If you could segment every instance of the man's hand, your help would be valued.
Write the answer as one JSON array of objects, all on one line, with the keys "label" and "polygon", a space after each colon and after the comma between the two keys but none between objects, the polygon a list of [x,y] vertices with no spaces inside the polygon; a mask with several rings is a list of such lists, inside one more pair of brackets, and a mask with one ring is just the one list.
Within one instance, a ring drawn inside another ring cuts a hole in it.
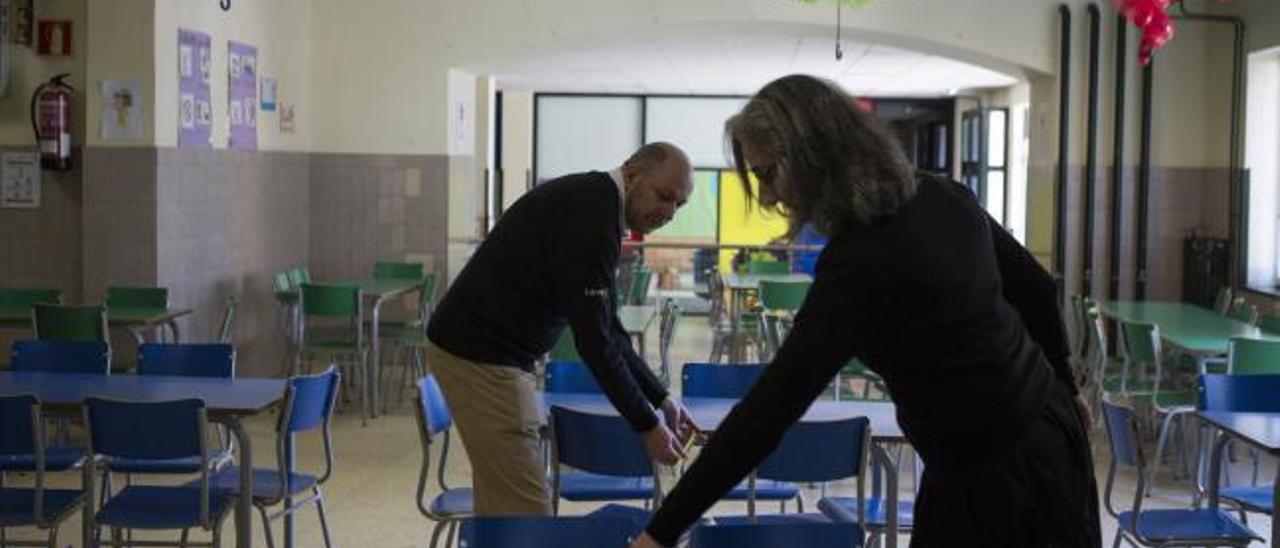
[{"label": "man's hand", "polygon": [[688,410],[680,403],[671,397],[667,397],[662,403],[660,407],[667,426],[674,433],[681,445],[686,444],[691,437],[701,430],[693,420]]},{"label": "man's hand", "polygon": [[684,455],[679,441],[665,425],[661,422],[642,434],[645,448],[652,459],[665,465],[673,465],[681,459]]},{"label": "man's hand", "polygon": [[646,532],[641,534],[638,538],[634,540],[630,546],[630,548],[665,548],[657,542]]}]

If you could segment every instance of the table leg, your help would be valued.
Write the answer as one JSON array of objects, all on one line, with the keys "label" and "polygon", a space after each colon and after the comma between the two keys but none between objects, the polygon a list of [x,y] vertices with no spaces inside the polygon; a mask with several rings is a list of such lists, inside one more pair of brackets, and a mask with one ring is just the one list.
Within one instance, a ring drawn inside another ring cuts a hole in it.
[{"label": "table leg", "polygon": [[181,343],[180,331],[176,319],[168,321],[167,325],[170,331],[172,339],[171,342],[175,344]]},{"label": "table leg", "polygon": [[[1275,545],[1278,540],[1280,540],[1280,519],[1277,519],[1277,516],[1273,514],[1271,517],[1271,527],[1270,540],[1272,545]],[[1277,473],[1276,477],[1273,482],[1273,496],[1272,500],[1276,501],[1280,500],[1280,473]]]},{"label": "table leg", "polygon": [[[295,514],[292,510],[294,502],[287,492],[283,502],[286,512],[283,517],[283,535],[285,548],[293,548],[295,545]],[[285,465],[285,470],[291,477],[295,469],[295,435],[291,433],[287,435],[284,451]]]},{"label": "table leg", "polygon": [[884,449],[877,444],[872,444],[871,448],[874,460],[884,467],[885,489],[885,496],[884,503],[886,507],[885,544],[886,548],[897,548],[898,523],[899,519],[897,510],[898,504],[898,476],[896,468],[892,460]]},{"label": "table leg", "polygon": [[741,363],[743,360],[744,341],[741,340],[741,326],[740,321],[741,309],[740,302],[741,292],[736,289],[729,288],[729,309],[731,330],[729,344],[729,359],[730,363]]},{"label": "table leg", "polygon": [[1208,507],[1213,510],[1219,509],[1219,498],[1222,458],[1224,450],[1230,438],[1226,433],[1220,433],[1213,444],[1211,451],[1208,484]]},{"label": "table leg", "polygon": [[252,514],[252,449],[250,436],[237,416],[223,421],[234,434],[240,445],[239,450],[240,493],[235,510],[235,545],[239,548],[251,548]]},{"label": "table leg", "polygon": [[82,479],[85,498],[82,508],[82,546],[89,547],[94,546],[94,539],[96,531],[94,524],[94,504],[96,500],[95,487],[95,463],[90,459],[85,459],[82,468]]},{"label": "table leg", "polygon": [[384,301],[383,297],[379,296],[374,302],[372,310],[371,325],[371,343],[370,362],[365,369],[365,375],[366,379],[363,402],[363,417],[366,421],[370,417],[376,417],[377,403],[379,397],[378,374],[380,367],[380,337],[379,333],[380,315],[380,309]]}]

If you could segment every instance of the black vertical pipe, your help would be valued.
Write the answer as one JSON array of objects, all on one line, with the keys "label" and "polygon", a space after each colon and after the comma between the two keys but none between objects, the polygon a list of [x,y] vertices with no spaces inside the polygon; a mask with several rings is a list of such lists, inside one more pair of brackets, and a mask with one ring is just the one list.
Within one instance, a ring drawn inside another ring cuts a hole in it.
[{"label": "black vertical pipe", "polygon": [[1082,285],[1081,294],[1087,297],[1091,295],[1093,282],[1093,245],[1095,217],[1094,208],[1097,177],[1096,171],[1098,158],[1097,141],[1098,137],[1100,28],[1101,13],[1097,4],[1091,3],[1087,7],[1090,18],[1090,46],[1089,59],[1088,104],[1086,134],[1087,141],[1086,146],[1085,177],[1084,220],[1082,250]]},{"label": "black vertical pipe", "polygon": [[1127,22],[1123,16],[1117,16],[1116,23],[1115,85],[1113,143],[1113,155],[1111,177],[1111,193],[1109,259],[1110,281],[1108,299],[1119,299],[1122,220],[1123,183],[1125,173],[1124,164],[1125,160],[1126,86],[1128,60],[1127,56]]},{"label": "black vertical pipe", "polygon": [[1154,69],[1156,60],[1154,51],[1151,58],[1143,70],[1142,92],[1140,158],[1139,163],[1137,205],[1137,237],[1135,300],[1143,300],[1145,296],[1147,278],[1148,200],[1151,171],[1151,159],[1153,92]]},{"label": "black vertical pipe", "polygon": [[1053,258],[1053,265],[1060,299],[1065,293],[1066,207],[1068,165],[1070,161],[1069,152],[1069,144],[1071,68],[1071,15],[1069,5],[1063,4],[1058,7],[1061,19],[1059,79],[1060,85],[1058,141],[1058,161],[1055,185],[1055,242]]}]

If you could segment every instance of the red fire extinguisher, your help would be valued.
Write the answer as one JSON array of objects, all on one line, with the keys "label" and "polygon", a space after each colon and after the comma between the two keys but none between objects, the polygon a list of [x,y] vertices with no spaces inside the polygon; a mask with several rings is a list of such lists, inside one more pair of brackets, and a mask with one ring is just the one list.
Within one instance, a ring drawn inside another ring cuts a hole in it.
[{"label": "red fire extinguisher", "polygon": [[70,75],[64,73],[56,76],[37,88],[32,98],[31,107],[32,122],[41,158],[41,166],[47,169],[65,171],[71,168],[71,112],[74,93],[74,88],[62,81]]}]

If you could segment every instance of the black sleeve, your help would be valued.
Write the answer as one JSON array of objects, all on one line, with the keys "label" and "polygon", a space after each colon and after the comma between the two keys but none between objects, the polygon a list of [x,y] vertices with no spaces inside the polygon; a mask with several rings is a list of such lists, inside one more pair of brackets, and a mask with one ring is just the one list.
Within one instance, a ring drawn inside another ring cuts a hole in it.
[{"label": "black sleeve", "polygon": [[841,294],[848,284],[819,274],[802,309],[797,314],[794,326],[774,359],[751,390],[715,431],[707,446],[671,492],[648,526],[646,531],[658,542],[668,546],[675,545],[683,531],[754,469],[773,451],[788,428],[799,419],[854,353],[854,345],[848,334],[857,328],[857,321],[850,318],[851,300]]},{"label": "black sleeve", "polygon": [[560,276],[562,296],[570,302],[568,319],[574,334],[579,353],[610,401],[636,432],[645,432],[657,425],[658,419],[630,366],[622,348],[629,347],[629,341],[617,339],[621,328],[615,328],[617,321],[613,306],[614,280],[613,272],[616,267],[619,243],[617,234],[612,232],[612,226],[605,224],[587,234],[562,242],[559,247],[568,259],[556,266],[575,265],[578,273]]},{"label": "black sleeve", "polygon": [[615,313],[613,327],[614,339],[618,344],[620,352],[627,364],[629,370],[650,403],[655,407],[659,407],[668,396],[668,391],[646,363],[635,351],[631,341],[631,336],[624,330]]},{"label": "black sleeve", "polygon": [[988,217],[1005,300],[1017,310],[1032,339],[1036,341],[1042,349],[1056,376],[1073,395],[1078,393],[1078,388],[1074,380],[1069,363],[1070,352],[1060,310],[1056,282],[1038,261],[998,223]]}]

